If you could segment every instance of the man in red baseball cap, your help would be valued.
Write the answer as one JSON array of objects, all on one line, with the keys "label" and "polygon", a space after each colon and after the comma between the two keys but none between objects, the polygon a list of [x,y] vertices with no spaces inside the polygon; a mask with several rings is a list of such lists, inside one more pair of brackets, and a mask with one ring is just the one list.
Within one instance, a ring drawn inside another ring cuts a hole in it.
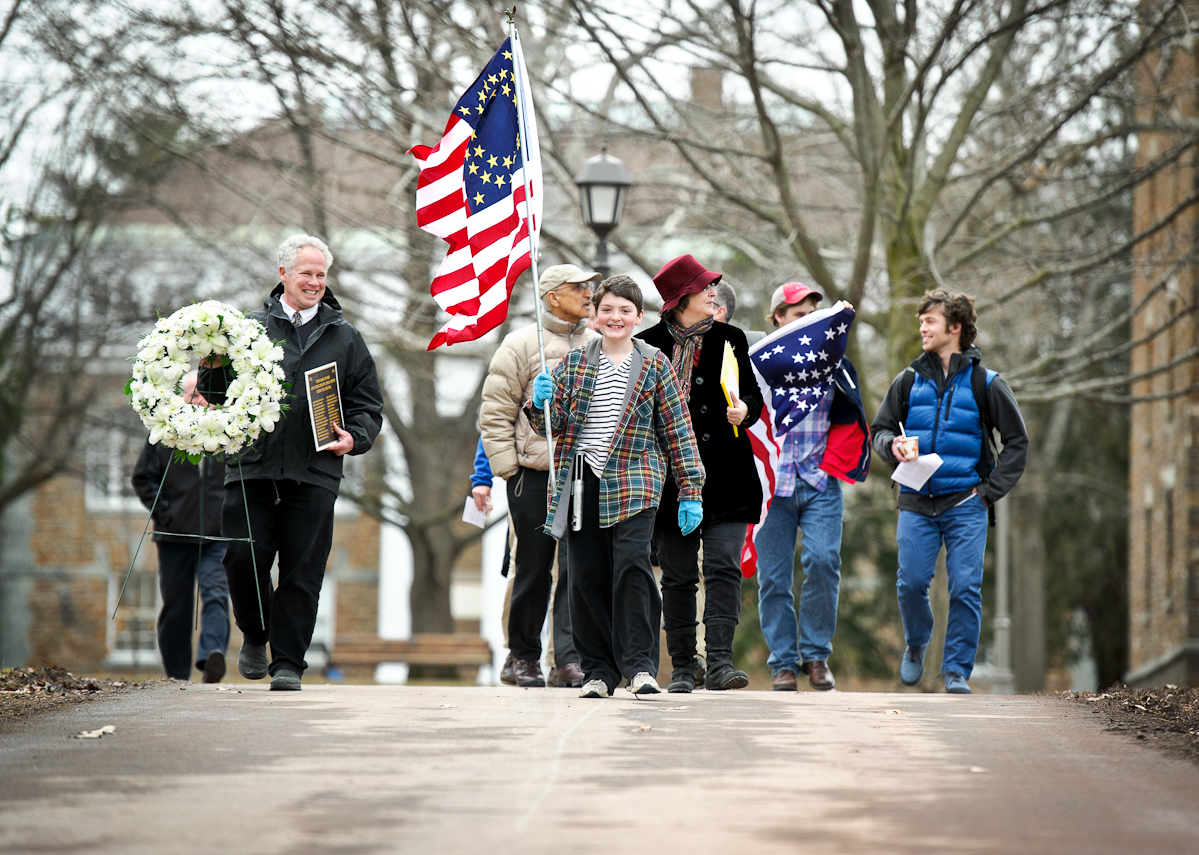
[{"label": "man in red baseball cap", "polygon": [[[799,673],[805,673],[812,688],[829,691],[836,683],[827,662],[836,625],[839,590],[843,506],[840,481],[864,481],[868,469],[870,437],[855,370],[847,357],[843,357],[836,370],[833,394],[824,396],[800,425],[783,434],[774,497],[757,537],[760,623],[770,652],[768,662],[773,674],[773,690],[796,691]],[[815,311],[824,295],[800,282],[787,282],[772,292],[769,320],[776,328],[785,326]],[[792,590],[797,533],[803,529],[803,581],[798,622]]]},{"label": "man in red baseball cap", "polygon": [[[776,288],[771,297],[770,312],[766,319],[776,327],[782,326],[813,311],[824,298],[823,294],[799,282],[788,282]],[[799,307],[803,307],[802,313]]]}]

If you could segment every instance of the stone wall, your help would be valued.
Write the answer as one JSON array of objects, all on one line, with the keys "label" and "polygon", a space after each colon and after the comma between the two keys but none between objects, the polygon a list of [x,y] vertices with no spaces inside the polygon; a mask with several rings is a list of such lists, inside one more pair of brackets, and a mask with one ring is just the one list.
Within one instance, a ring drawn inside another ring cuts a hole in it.
[{"label": "stone wall", "polygon": [[[1135,685],[1199,685],[1199,443],[1199,394],[1192,390],[1199,378],[1195,359],[1183,357],[1199,342],[1193,311],[1199,294],[1194,258],[1199,218],[1193,205],[1135,250],[1134,306],[1146,304],[1133,320],[1132,340],[1144,342],[1132,350],[1132,373],[1155,372],[1132,385],[1130,470],[1129,669],[1125,680]],[[1141,122],[1147,125],[1164,120],[1195,120],[1199,115],[1199,61],[1194,48],[1147,60],[1141,79]],[[1163,220],[1199,187],[1195,174],[1199,159],[1192,147],[1176,162],[1139,186],[1134,194],[1134,231],[1139,233]],[[1144,132],[1138,136],[1137,167],[1144,167],[1165,156],[1181,139],[1166,132]]]}]

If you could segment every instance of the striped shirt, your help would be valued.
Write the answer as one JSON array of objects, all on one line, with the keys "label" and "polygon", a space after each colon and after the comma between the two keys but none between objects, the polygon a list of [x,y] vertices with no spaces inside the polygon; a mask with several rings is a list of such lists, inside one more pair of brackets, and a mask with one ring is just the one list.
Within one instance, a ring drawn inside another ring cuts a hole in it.
[{"label": "striped shirt", "polygon": [[602,477],[615,433],[623,413],[623,403],[628,383],[632,357],[631,351],[619,365],[614,365],[602,351],[596,381],[589,410],[579,438],[579,450],[597,477]]}]

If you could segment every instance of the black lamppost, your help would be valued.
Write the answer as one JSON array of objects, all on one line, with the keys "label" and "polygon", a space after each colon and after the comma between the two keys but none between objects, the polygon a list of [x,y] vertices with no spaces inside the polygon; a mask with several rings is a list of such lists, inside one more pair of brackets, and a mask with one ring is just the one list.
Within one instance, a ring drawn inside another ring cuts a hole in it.
[{"label": "black lamppost", "polygon": [[598,240],[594,267],[605,279],[610,272],[605,238],[620,221],[632,178],[622,161],[608,154],[606,141],[601,148],[601,153],[585,161],[574,180],[579,189],[583,222],[594,231]]}]

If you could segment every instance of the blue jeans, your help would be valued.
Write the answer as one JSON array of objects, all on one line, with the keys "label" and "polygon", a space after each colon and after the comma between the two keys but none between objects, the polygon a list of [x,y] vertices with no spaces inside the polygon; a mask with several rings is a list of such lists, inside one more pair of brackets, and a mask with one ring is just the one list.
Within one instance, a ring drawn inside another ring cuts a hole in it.
[{"label": "blue jeans", "polygon": [[[774,674],[784,669],[799,671],[800,653],[804,661],[826,661],[832,652],[831,642],[836,626],[841,561],[840,556],[843,502],[840,482],[831,477],[822,493],[798,478],[793,496],[775,496],[757,538],[760,622],[770,653],[768,664]],[[805,577],[802,588],[798,631],[792,591],[797,533],[801,528],[803,532],[802,563]]]},{"label": "blue jeans", "polygon": [[897,580],[898,601],[904,627],[906,645],[913,648],[930,643],[933,629],[933,615],[929,598],[929,591],[942,541],[946,548],[946,564],[950,601],[941,673],[956,671],[969,679],[973,669],[981,625],[981,590],[988,521],[987,507],[975,494],[965,502],[936,517],[905,510],[899,512],[897,535],[899,568]]},{"label": "blue jeans", "polygon": [[[193,663],[201,669],[210,653],[216,651],[225,652],[230,638],[229,593],[225,570],[221,563],[226,551],[225,542],[205,542],[202,547],[195,543],[158,542],[159,576],[162,605],[157,624],[158,643],[165,671],[169,677],[188,681]],[[201,603],[200,616],[201,629],[195,660],[192,655],[194,592],[197,576]]]}]

